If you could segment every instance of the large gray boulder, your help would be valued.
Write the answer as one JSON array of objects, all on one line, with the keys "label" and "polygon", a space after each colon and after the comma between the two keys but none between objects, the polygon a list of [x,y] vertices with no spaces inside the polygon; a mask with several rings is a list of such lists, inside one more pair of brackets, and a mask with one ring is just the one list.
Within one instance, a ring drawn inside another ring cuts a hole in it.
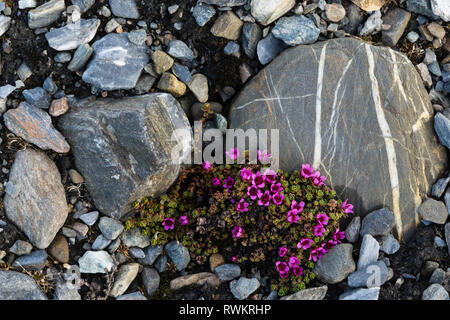
[{"label": "large gray boulder", "polygon": [[326,175],[328,183],[335,189],[341,198],[349,198],[354,207],[354,211],[363,215],[378,208],[387,207],[394,213],[397,234],[409,236],[419,220],[417,211],[422,196],[429,193],[432,184],[447,167],[447,156],[434,133],[432,121],[433,110],[427,93],[412,63],[403,55],[388,48],[376,47],[355,39],[343,38],[299,46],[286,50],[251,80],[237,97],[231,107],[229,121],[231,128],[280,129],[279,151],[280,167],[288,171],[300,168],[302,163],[309,163]]},{"label": "large gray boulder", "polygon": [[14,271],[0,271],[0,300],[47,300],[47,298],[37,284],[34,279],[27,275],[26,274]]},{"label": "large gray boulder", "polygon": [[[104,99],[90,100],[74,105],[72,111],[62,117],[60,127],[72,148],[77,169],[85,179],[86,184],[96,206],[101,212],[117,219],[123,218],[131,209],[132,203],[146,196],[156,196],[165,192],[178,176],[180,167],[177,161],[181,159],[172,154],[174,147],[179,145],[190,146],[192,139],[191,129],[187,118],[178,102],[170,94],[156,93],[141,96],[118,99]],[[171,136],[177,128],[186,130],[184,136],[173,140]]]},{"label": "large gray boulder", "polygon": [[53,240],[60,228],[63,226],[68,214],[68,208],[65,195],[65,191],[61,181],[61,176],[55,164],[42,152],[29,149],[17,152],[10,174],[9,181],[6,186],[6,192],[4,203],[6,215],[28,238],[37,248],[44,249],[48,247]]}]

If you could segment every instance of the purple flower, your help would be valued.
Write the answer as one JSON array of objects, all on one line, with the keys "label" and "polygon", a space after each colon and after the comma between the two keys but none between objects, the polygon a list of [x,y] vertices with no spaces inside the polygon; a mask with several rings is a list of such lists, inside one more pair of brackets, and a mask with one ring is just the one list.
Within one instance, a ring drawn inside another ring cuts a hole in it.
[{"label": "purple flower", "polygon": [[267,178],[258,171],[257,173],[252,175],[252,184],[259,188],[263,188],[265,185],[265,179]]},{"label": "purple flower", "polygon": [[271,198],[271,195],[269,190],[266,190],[261,196],[259,200],[258,201],[258,205],[263,206],[269,206]]},{"label": "purple flower", "polygon": [[241,171],[241,176],[243,180],[250,180],[253,174],[252,171],[246,168],[243,168]]},{"label": "purple flower", "polygon": [[165,218],[163,222],[162,223],[163,226],[165,231],[169,230],[173,230],[174,228],[175,220],[172,218]]},{"label": "purple flower", "polygon": [[345,239],[345,232],[343,231],[341,231],[337,228],[333,234],[333,237],[332,235],[333,240],[337,242],[337,243],[341,243],[341,241],[339,241]]},{"label": "purple flower", "polygon": [[329,218],[326,213],[321,213],[316,216],[316,217],[319,224],[323,225],[327,225],[329,220]]},{"label": "purple flower", "polygon": [[283,202],[284,198],[284,194],[280,193],[282,194],[277,194],[273,195],[272,199],[274,203],[274,204],[279,205],[281,205]]},{"label": "purple flower", "polygon": [[234,184],[235,180],[230,176],[228,176],[224,181],[223,187],[226,188],[232,188]]},{"label": "purple flower", "polygon": [[189,221],[187,216],[185,214],[183,217],[182,215],[179,219],[179,223],[180,221],[181,226],[188,224]]},{"label": "purple flower", "polygon": [[309,259],[310,261],[313,260],[315,262],[323,256],[326,252],[322,247],[321,247],[311,250]]},{"label": "purple flower", "polygon": [[314,172],[314,169],[308,164],[302,164],[301,175],[302,176],[305,178],[309,178],[313,176]]},{"label": "purple flower", "polygon": [[316,225],[313,229],[314,235],[317,237],[319,237],[323,236],[323,235],[325,231],[325,227],[324,229],[323,225],[319,224],[320,225]]},{"label": "purple flower", "polygon": [[232,237],[235,238],[239,238],[243,236],[243,229],[239,226],[235,226],[232,230]]},{"label": "purple flower", "polygon": [[298,244],[297,243],[297,248],[305,250],[311,247],[312,244],[314,243],[312,239],[306,238],[302,238]]},{"label": "purple flower", "polygon": [[253,200],[254,200],[261,197],[262,193],[260,189],[259,189],[255,186],[249,186],[247,190],[247,195]]},{"label": "purple flower", "polygon": [[242,198],[238,203],[236,207],[236,210],[239,212],[243,212],[248,211],[248,209],[249,203],[245,202],[244,198],[243,200]]},{"label": "purple flower", "polygon": [[211,163],[207,161],[206,161],[204,162],[203,163],[203,169],[207,171],[211,169]]},{"label": "purple flower", "polygon": [[313,182],[313,184],[320,187],[320,186],[324,185],[324,180],[325,182],[326,178],[325,176],[320,176],[320,172],[318,171],[316,172],[319,172],[319,176],[318,177],[314,177]]},{"label": "purple flower", "polygon": [[229,156],[231,160],[236,160],[239,156],[239,151],[237,147],[236,146],[233,150],[233,148],[226,152],[224,153]]},{"label": "purple flower", "polygon": [[302,201],[298,203],[294,200],[293,200],[291,205],[291,209],[299,211],[298,212],[298,213],[302,212],[305,205],[306,204]]},{"label": "purple flower", "polygon": [[297,215],[298,211],[294,209],[289,211],[288,210],[287,217],[287,221],[290,223],[297,223],[299,219],[299,217]]},{"label": "purple flower", "polygon": [[300,263],[297,257],[293,256],[291,257],[290,257],[288,261],[289,267],[293,268],[299,266]]},{"label": "purple flower", "polygon": [[333,240],[329,240],[328,242],[322,244],[321,247],[325,249],[327,251],[331,249],[335,246],[337,245],[337,241]]},{"label": "purple flower", "polygon": [[232,262],[236,262],[237,260],[237,259],[234,255],[231,259]]},{"label": "purple flower", "polygon": [[303,274],[303,268],[298,266],[294,266],[296,267],[292,267],[294,268],[292,269],[295,276],[298,277]]},{"label": "purple flower", "polygon": [[263,174],[266,178],[266,181],[271,184],[272,183],[274,183],[276,179],[276,172],[270,169],[266,169]]},{"label": "purple flower", "polygon": [[259,161],[265,163],[266,163],[266,162],[272,155],[268,153],[267,149],[262,151],[258,150],[257,152],[258,158]]},{"label": "purple flower", "polygon": [[281,277],[287,277],[288,274],[290,269],[288,265],[284,262],[277,261],[276,264],[276,268],[279,273]]},{"label": "purple flower", "polygon": [[354,213],[353,210],[353,205],[347,203],[348,199],[347,199],[341,204],[341,208],[344,209],[344,213]]},{"label": "purple flower", "polygon": [[283,186],[282,188],[281,183],[273,183],[271,186],[271,192],[275,194],[281,192],[283,190]]},{"label": "purple flower", "polygon": [[217,186],[221,184],[220,179],[216,177],[212,179],[212,184],[215,186]]},{"label": "purple flower", "polygon": [[282,257],[287,253],[288,249],[285,247],[281,247],[279,250],[279,256]]}]

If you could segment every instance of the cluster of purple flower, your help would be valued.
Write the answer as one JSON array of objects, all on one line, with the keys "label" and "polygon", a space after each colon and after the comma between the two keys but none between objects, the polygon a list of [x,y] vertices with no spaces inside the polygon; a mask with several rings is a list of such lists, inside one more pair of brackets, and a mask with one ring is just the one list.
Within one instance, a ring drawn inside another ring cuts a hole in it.
[{"label": "cluster of purple flower", "polygon": [[[276,268],[279,273],[280,277],[285,278],[289,275],[290,270],[292,270],[293,274],[298,277],[299,276],[303,274],[303,269],[304,268],[300,267],[300,263],[299,259],[295,256],[290,256],[287,262],[283,262],[279,261],[276,262]],[[281,247],[279,250],[279,255],[280,257],[284,257],[288,251],[289,250],[285,247]]]},{"label": "cluster of purple flower", "polygon": [[[165,231],[172,230],[174,229],[175,223],[175,219],[171,218],[165,218],[163,222],[162,223],[163,226]],[[189,220],[187,215],[184,215],[179,218],[179,222],[181,226],[183,226],[189,223]]]}]

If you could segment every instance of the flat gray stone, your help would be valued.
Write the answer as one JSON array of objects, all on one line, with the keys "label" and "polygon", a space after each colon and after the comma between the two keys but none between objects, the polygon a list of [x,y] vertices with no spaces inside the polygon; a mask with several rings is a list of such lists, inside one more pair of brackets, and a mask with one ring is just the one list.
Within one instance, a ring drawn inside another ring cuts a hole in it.
[{"label": "flat gray stone", "polygon": [[242,300],[246,299],[247,298],[260,287],[260,282],[255,278],[251,278],[251,279],[244,277],[242,277],[237,280],[234,280],[230,282],[230,288],[231,292],[237,299]]},{"label": "flat gray stone", "polygon": [[446,272],[443,270],[439,268],[438,268],[434,270],[430,278],[429,283],[432,284],[440,284],[442,285],[444,281],[446,276]]},{"label": "flat gray stone", "polygon": [[47,300],[47,298],[35,281],[35,280],[26,274],[14,271],[4,271],[0,270],[0,300]]},{"label": "flat gray stone", "polygon": [[217,267],[216,267],[214,271],[218,278],[223,282],[232,280],[240,276],[241,272],[241,267],[240,269],[239,265],[233,264],[224,264]]},{"label": "flat gray stone", "polygon": [[378,259],[380,246],[377,240],[369,234],[363,236],[360,250],[360,254],[357,265],[357,270],[362,270],[371,264],[375,263]]},{"label": "flat gray stone", "polygon": [[429,198],[424,201],[419,208],[419,213],[424,220],[437,224],[444,224],[449,216],[448,211],[443,202],[439,201]]},{"label": "flat gray stone", "polygon": [[109,34],[97,41],[92,46],[94,53],[93,58],[89,63],[82,77],[82,80],[104,90],[131,89],[135,87],[138,80],[144,67],[149,61],[149,56],[147,53],[147,48],[144,44],[139,46],[130,42],[127,33],[125,32],[121,34]]},{"label": "flat gray stone", "polygon": [[295,0],[253,0],[250,2],[251,8],[251,15],[260,23],[264,26],[266,26],[285,14],[295,6],[296,2]]},{"label": "flat gray stone", "polygon": [[82,19],[74,23],[72,23],[60,28],[53,29],[45,34],[45,36],[48,42],[50,47],[58,51],[67,51],[75,49],[79,47],[80,45],[89,43],[94,37],[100,24],[100,20],[95,18],[93,19]]},{"label": "flat gray stone", "polygon": [[262,31],[258,24],[254,23],[245,23],[242,29],[242,35],[241,42],[243,50],[250,59],[255,59],[256,55],[257,46],[262,37]]},{"label": "flat gray stone", "polygon": [[360,233],[362,237],[367,234],[374,236],[385,236],[389,234],[392,230],[394,228],[395,222],[394,214],[387,208],[381,208],[383,209],[376,210],[371,212],[364,217],[362,221]]},{"label": "flat gray stone", "polygon": [[72,300],[76,301],[81,300],[81,297],[78,291],[74,288],[68,286],[68,282],[62,280],[57,282],[55,286],[54,299],[55,300]]},{"label": "flat gray stone", "polygon": [[147,298],[138,291],[136,292],[131,293],[123,295],[122,295],[116,298],[116,300],[147,300]]},{"label": "flat gray stone", "polygon": [[102,234],[100,234],[95,240],[92,245],[91,249],[94,250],[102,250],[109,246],[112,241],[113,240],[108,239]]},{"label": "flat gray stone", "polygon": [[352,256],[353,246],[350,244],[346,243],[344,244],[340,244],[329,250],[323,257],[319,259],[315,266],[313,271],[319,279],[328,284],[335,284],[340,282],[347,278],[348,275],[355,271],[355,263]]},{"label": "flat gray stone", "polygon": [[128,249],[131,256],[132,257],[136,259],[143,259],[145,258],[145,254],[144,252],[141,248],[133,247]]},{"label": "flat gray stone", "polygon": [[[163,93],[155,93],[146,95],[116,99],[100,99],[88,101],[84,104],[79,103],[79,109],[74,105],[69,112],[60,118],[59,123],[63,133],[71,144],[77,169],[83,176],[88,189],[98,210],[116,219],[123,218],[133,210],[132,206],[133,202],[148,196],[157,196],[165,192],[178,176],[180,166],[177,159],[172,159],[172,150],[176,145],[190,146],[192,135],[189,122],[180,105],[171,95]],[[187,133],[182,136],[177,136],[177,140],[171,140],[171,135],[176,130],[182,130]]]},{"label": "flat gray stone", "polygon": [[247,4],[247,0],[201,0],[201,2],[214,5],[221,7],[228,7],[241,6]]},{"label": "flat gray stone", "polygon": [[450,120],[445,116],[441,113],[437,112],[434,118],[434,128],[439,138],[439,140],[442,144],[448,148],[450,148]]},{"label": "flat gray stone", "polygon": [[189,62],[193,60],[194,58],[194,54],[192,50],[182,41],[178,40],[172,40],[171,42],[170,40],[167,50],[167,55],[168,53],[171,57],[181,60],[179,61]]},{"label": "flat gray stone", "polygon": [[52,0],[46,2],[37,8],[33,9],[28,12],[28,24],[29,28],[34,29],[46,27],[50,25],[54,22],[58,20],[61,14],[66,8],[64,0]]},{"label": "flat gray stone", "polygon": [[[450,176],[448,177],[439,179],[433,186],[432,189],[432,196],[437,197],[435,198],[440,198],[445,191],[449,182],[450,182]],[[446,204],[447,206],[447,203]]]},{"label": "flat gray stone", "polygon": [[42,270],[45,266],[48,257],[47,253],[43,250],[38,250],[26,255],[21,256],[13,262],[12,267],[16,268],[20,270],[23,268],[27,270]]},{"label": "flat gray stone", "polygon": [[216,13],[216,11],[213,6],[207,4],[202,1],[197,1],[197,4],[194,6],[192,14],[194,17],[198,25],[201,27],[205,26],[211,19]]},{"label": "flat gray stone", "polygon": [[90,58],[93,53],[94,50],[92,48],[89,44],[83,44],[79,46],[75,52],[73,57],[67,68],[72,71],[78,71],[82,69]]},{"label": "flat gray stone", "polygon": [[106,269],[109,273],[111,271],[113,266],[114,266],[114,262],[110,255],[105,251],[86,251],[82,257],[78,261],[81,273],[106,273]]},{"label": "flat gray stone", "polygon": [[433,19],[437,19],[437,17],[433,12],[431,6],[430,0],[407,0],[407,10],[411,12],[417,13],[417,14],[426,16]]},{"label": "flat gray stone", "polygon": [[97,211],[93,211],[88,213],[80,215],[80,220],[82,220],[86,225],[90,226],[94,225],[97,220],[99,216],[99,212]]},{"label": "flat gray stone", "polygon": [[9,17],[3,16],[5,15],[0,15],[0,36],[1,36],[6,33],[9,28],[11,20],[11,18]]},{"label": "flat gray stone", "polygon": [[269,63],[271,61],[283,51],[288,47],[283,41],[278,39],[270,32],[269,35],[263,39],[258,42],[257,47],[257,55],[260,63],[264,65]]},{"label": "flat gray stone", "polygon": [[7,128],[16,135],[28,142],[34,144],[43,150],[52,150],[59,153],[66,153],[70,150],[70,146],[66,141],[63,135],[53,127],[52,121],[50,115],[46,112],[23,101],[17,108],[8,110],[4,115],[4,122]]},{"label": "flat gray stone", "polygon": [[138,19],[140,16],[139,12],[136,5],[135,0],[109,0],[109,4],[112,12],[115,16],[125,18],[134,19]]},{"label": "flat gray stone", "polygon": [[138,274],[139,268],[139,263],[130,263],[121,266],[115,276],[115,280],[112,288],[109,295],[112,297],[117,297],[123,294],[127,290],[129,286]]},{"label": "flat gray stone", "polygon": [[[327,177],[326,183],[334,188],[342,199],[348,198],[354,206],[354,212],[362,216],[379,208],[387,207],[394,213],[396,233],[406,237],[413,234],[417,219],[417,209],[421,202],[421,195],[429,194],[434,179],[446,172],[448,160],[445,149],[439,144],[432,127],[433,111],[428,94],[419,75],[407,57],[388,48],[372,46],[365,42],[349,38],[341,38],[287,49],[268,66],[253,77],[235,98],[230,108],[229,119],[229,129],[279,129],[280,142],[279,147],[280,169],[288,172],[298,169],[302,163],[309,163]],[[402,114],[402,122],[398,121],[398,114]],[[302,83],[300,87],[291,83]]]},{"label": "flat gray stone", "polygon": [[[14,244],[8,251],[18,256],[31,253],[33,247],[29,242],[21,240],[17,240]],[[0,225],[1,227],[1,223]]]},{"label": "flat gray stone", "polygon": [[280,300],[322,300],[324,299],[328,289],[327,285],[319,287],[306,289],[302,290],[290,295],[282,297]]},{"label": "flat gray stone", "polygon": [[373,288],[365,289],[363,288],[350,291],[344,293],[339,296],[339,300],[378,300],[380,288],[375,287]]},{"label": "flat gray stone", "polygon": [[60,228],[63,226],[68,214],[68,210],[64,188],[61,182],[60,174],[56,165],[43,153],[29,148],[25,150],[17,152],[10,174],[5,196],[4,203],[7,218],[17,226],[26,235],[33,245],[40,249],[44,249],[48,247],[53,240]]},{"label": "flat gray stone", "polygon": [[81,13],[83,13],[90,9],[95,3],[95,0],[71,0],[71,1],[73,5],[77,5],[80,9]]},{"label": "flat gray stone", "polygon": [[402,9],[398,8],[391,8],[382,18],[383,23],[391,26],[390,29],[382,31],[382,39],[383,43],[389,46],[395,46],[400,39],[404,32],[406,28],[411,17],[411,13]]}]

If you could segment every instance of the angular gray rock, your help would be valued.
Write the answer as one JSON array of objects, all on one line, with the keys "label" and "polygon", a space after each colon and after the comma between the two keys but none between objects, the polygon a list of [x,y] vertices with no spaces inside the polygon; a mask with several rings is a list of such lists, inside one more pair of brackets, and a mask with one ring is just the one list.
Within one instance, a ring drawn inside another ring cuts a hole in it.
[{"label": "angular gray rock", "polygon": [[124,228],[123,224],[119,221],[108,217],[101,217],[98,226],[103,235],[104,235],[107,239],[114,240],[121,234],[124,229]]},{"label": "angular gray rock", "polygon": [[147,293],[150,297],[159,289],[160,279],[160,277],[158,273],[155,269],[145,267],[142,273],[142,280]]},{"label": "angular gray rock", "polygon": [[179,242],[175,241],[173,241],[165,245],[165,250],[168,256],[173,262],[176,266],[178,271],[184,270],[187,266],[191,260],[190,256],[189,251],[186,247],[182,246]]},{"label": "angular gray rock", "polygon": [[331,284],[335,284],[340,282],[344,280],[350,274],[355,270],[355,263],[352,256],[353,246],[350,244],[346,243],[344,244],[340,244],[336,246],[327,252],[323,257],[319,259],[315,266],[313,271],[319,279],[326,283]]},{"label": "angular gray rock", "polygon": [[78,291],[74,288],[68,286],[67,282],[61,279],[58,281],[56,281],[54,296],[54,300],[81,300],[81,297]]},{"label": "angular gray rock", "polygon": [[363,288],[350,291],[344,293],[339,296],[339,300],[378,300],[380,288],[378,287],[372,287],[374,288],[365,289]]},{"label": "angular gray rock", "polygon": [[324,286],[306,289],[302,290],[290,295],[282,297],[280,300],[323,300],[327,292],[328,288],[326,285]]},{"label": "angular gray rock", "polygon": [[83,68],[93,53],[93,51],[92,47],[88,44],[83,44],[79,46],[75,52],[73,57],[67,68],[72,71],[77,71]]},{"label": "angular gray rock", "polygon": [[313,43],[317,40],[320,33],[320,29],[316,27],[313,21],[309,19],[302,15],[297,15],[289,17],[284,17],[278,20],[276,26],[272,30],[272,34],[277,38],[283,41],[290,46],[294,46],[302,44],[309,44]]},{"label": "angular gray rock", "polygon": [[44,150],[52,150],[59,153],[67,153],[71,148],[59,131],[56,130],[53,126],[51,118],[48,113],[23,101],[17,108],[8,110],[4,115],[4,122],[7,128],[16,135]]},{"label": "angular gray rock", "polygon": [[80,216],[80,220],[82,220],[86,225],[90,226],[94,225],[97,220],[99,216],[99,212],[97,211],[94,211],[87,213]]},{"label": "angular gray rock", "polygon": [[[187,118],[178,102],[170,94],[156,93],[120,99],[100,99],[89,101],[79,108],[75,106],[61,118],[59,123],[63,133],[71,144],[77,169],[85,179],[86,184],[95,204],[99,211],[117,219],[123,217],[132,210],[132,203],[147,196],[156,196],[165,192],[177,177],[180,169],[179,160],[183,157],[172,159],[174,147],[180,147],[180,151],[188,150],[192,139],[191,129]],[[172,133],[176,139],[171,141]]]},{"label": "angular gray rock", "polygon": [[260,287],[260,282],[255,278],[251,278],[251,279],[244,277],[242,277],[237,280],[234,280],[230,282],[230,289],[232,293],[237,299],[242,300],[247,298]]},{"label": "angular gray rock", "polygon": [[53,29],[45,34],[45,36],[48,42],[50,47],[58,51],[67,51],[72,50],[77,48],[83,44],[89,43],[94,37],[100,24],[100,20],[95,18],[93,19],[82,19],[74,23],[72,23],[60,28]]},{"label": "angular gray rock", "polygon": [[163,250],[163,246],[159,245],[157,246],[148,246],[145,250],[145,258],[140,260],[139,262],[145,265],[153,265],[158,257],[159,257]]},{"label": "angular gray rock", "polygon": [[167,54],[168,54],[172,57],[180,60],[186,62],[192,61],[194,58],[194,54],[192,50],[182,41],[178,40],[172,40],[171,42],[170,40],[167,50]]},{"label": "angular gray rock", "polygon": [[50,96],[45,89],[40,87],[36,87],[36,88],[24,90],[22,93],[26,101],[30,104],[36,107],[43,109],[48,109],[50,106],[51,102],[51,98]]},{"label": "angular gray rock", "polygon": [[288,47],[283,41],[278,39],[270,32],[269,35],[263,39],[258,42],[257,47],[257,54],[259,61],[263,64],[267,64],[271,61],[277,56],[284,50]]},{"label": "angular gray rock", "polygon": [[371,264],[376,262],[378,259],[380,246],[377,240],[369,234],[365,234],[363,238],[361,245],[357,267],[358,270],[362,270]]},{"label": "angular gray rock", "polygon": [[[29,242],[21,240],[17,240],[14,244],[8,251],[18,256],[31,253],[33,247]],[[0,225],[1,227],[1,223]]]},{"label": "angular gray rock", "polygon": [[50,0],[38,7],[29,11],[28,14],[28,24],[29,28],[34,29],[45,27],[50,25],[54,22],[58,20],[61,14],[66,8],[64,0]]},{"label": "angular gray rock", "polygon": [[138,291],[136,292],[131,293],[123,295],[122,295],[116,298],[116,300],[147,300],[147,298]]},{"label": "angular gray rock", "polygon": [[[230,109],[229,124],[230,129],[279,129],[280,142],[279,151],[280,168],[286,171],[296,170],[304,163],[309,163],[327,176],[327,183],[332,186],[343,199],[348,198],[354,206],[354,211],[362,215],[382,207],[390,208],[394,214],[397,234],[411,235],[418,220],[417,209],[421,202],[421,195],[429,193],[433,181],[446,170],[448,160],[444,149],[438,142],[432,127],[433,110],[426,90],[419,75],[412,64],[404,55],[383,47],[374,47],[364,42],[348,38],[341,38],[288,49],[252,79],[236,97]],[[402,114],[402,121],[398,122],[398,114]],[[298,87],[291,83],[302,83]]]},{"label": "angular gray rock", "polygon": [[94,51],[93,58],[89,63],[82,77],[82,80],[104,90],[131,89],[135,87],[138,80],[144,67],[149,61],[149,57],[147,53],[147,48],[144,44],[139,46],[130,42],[127,33],[125,32],[121,34],[109,34],[94,43],[92,47]]},{"label": "angular gray rock", "polygon": [[3,16],[5,15],[0,15],[0,36],[1,36],[6,33],[9,28],[11,20],[11,18],[9,17]]},{"label": "angular gray rock", "polygon": [[77,5],[80,9],[82,14],[88,10],[95,4],[95,0],[71,0],[71,1],[73,5]]},{"label": "angular gray rock", "polygon": [[347,227],[345,231],[345,237],[349,242],[353,243],[357,241],[358,240],[361,224],[361,220],[359,216],[355,216]]},{"label": "angular gray rock", "polygon": [[117,297],[123,294],[128,288],[131,283],[136,277],[138,273],[139,269],[139,263],[130,263],[121,266],[115,276],[115,279],[109,295],[113,297]]},{"label": "angular gray rock", "polygon": [[81,273],[106,273],[105,269],[109,272],[111,271],[114,265],[114,262],[111,256],[105,251],[86,251],[82,257],[78,261]]},{"label": "angular gray rock", "polygon": [[68,210],[64,188],[61,182],[61,177],[56,166],[43,152],[39,152],[31,149],[27,149],[22,151],[17,152],[10,174],[4,201],[4,206],[7,218],[15,224],[26,235],[33,245],[40,249],[44,249],[48,247],[61,227],[63,226],[68,214]]},{"label": "angular gray rock", "polygon": [[247,2],[247,0],[201,0],[201,2],[214,5],[221,7],[228,7],[241,6],[246,4]]},{"label": "angular gray rock", "polygon": [[202,1],[198,1],[196,5],[194,6],[192,14],[194,17],[198,25],[201,27],[205,26],[216,13],[216,11],[213,6],[207,4]]},{"label": "angular gray rock", "polygon": [[439,112],[435,115],[434,120],[434,128],[439,138],[439,141],[445,146],[450,149],[450,120],[445,116],[441,113]]},{"label": "angular gray rock", "polygon": [[127,230],[126,231],[122,233],[121,238],[123,244],[128,247],[135,247],[144,248],[149,246],[150,245],[150,241],[148,237],[143,235],[140,229],[138,228],[135,228]]},{"label": "angular gray rock", "polygon": [[432,11],[435,15],[440,17],[443,21],[449,22],[450,20],[450,3],[446,0],[431,0],[431,5]]},{"label": "angular gray rock", "polygon": [[95,240],[92,245],[91,249],[94,250],[102,250],[109,246],[112,241],[113,240],[108,239],[102,234],[100,234]]},{"label": "angular gray rock", "polygon": [[256,55],[257,46],[262,36],[262,31],[258,24],[254,23],[245,23],[242,29],[242,36],[241,41],[242,47],[245,53],[250,59],[255,59]]},{"label": "angular gray rock", "polygon": [[375,287],[379,287],[383,285],[388,279],[389,274],[388,269],[386,265],[383,261],[378,261],[369,265],[363,269],[358,271],[354,272],[348,276],[347,282],[349,287],[355,287],[353,288],[364,287],[371,288]]},{"label": "angular gray rock", "polygon": [[391,235],[388,235],[386,239],[384,240],[382,245],[379,249],[389,255],[396,253],[400,248],[400,244],[399,243],[395,237]]},{"label": "angular gray rock", "polygon": [[411,13],[402,9],[398,8],[391,8],[382,18],[383,23],[391,27],[387,30],[382,31],[382,39],[383,43],[389,46],[395,46],[403,34],[406,28],[411,17]]},{"label": "angular gray rock", "polygon": [[450,223],[447,223],[445,226],[445,237],[448,249],[449,254],[450,256]]},{"label": "angular gray rock", "polygon": [[447,209],[442,201],[438,201],[430,198],[424,201],[419,208],[419,213],[424,220],[434,223],[439,224],[444,224],[449,216]]},{"label": "angular gray rock", "polygon": [[368,234],[375,236],[385,236],[389,234],[393,228],[395,224],[394,216],[392,212],[387,208],[383,208],[378,210],[373,211],[368,214],[363,218],[360,232],[361,236]]},{"label": "angular gray rock", "polygon": [[47,300],[47,298],[37,284],[34,279],[27,275],[26,274],[14,271],[4,271],[0,270],[0,300]]},{"label": "angular gray rock", "polygon": [[435,198],[440,198],[442,195],[446,190],[447,186],[450,181],[450,176],[448,177],[439,179],[433,186],[432,189],[432,196],[437,197]]}]

